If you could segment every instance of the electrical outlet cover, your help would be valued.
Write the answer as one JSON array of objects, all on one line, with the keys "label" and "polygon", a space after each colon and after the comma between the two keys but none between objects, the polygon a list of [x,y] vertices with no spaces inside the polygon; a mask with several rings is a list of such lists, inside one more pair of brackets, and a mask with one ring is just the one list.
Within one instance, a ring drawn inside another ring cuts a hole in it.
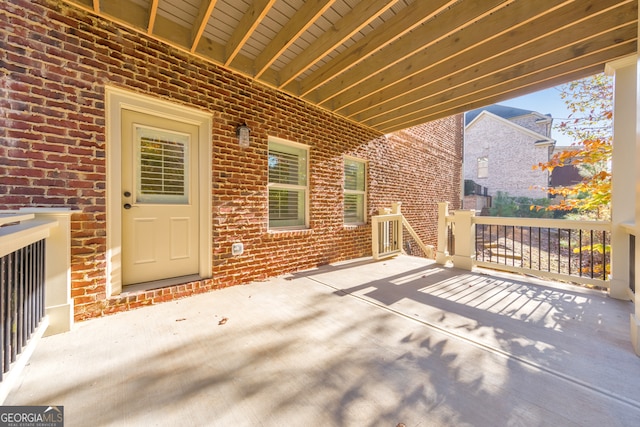
[{"label": "electrical outlet cover", "polygon": [[240,255],[242,254],[244,250],[243,243],[233,243],[232,246],[231,251],[232,249],[232,255],[237,256],[235,255]]}]

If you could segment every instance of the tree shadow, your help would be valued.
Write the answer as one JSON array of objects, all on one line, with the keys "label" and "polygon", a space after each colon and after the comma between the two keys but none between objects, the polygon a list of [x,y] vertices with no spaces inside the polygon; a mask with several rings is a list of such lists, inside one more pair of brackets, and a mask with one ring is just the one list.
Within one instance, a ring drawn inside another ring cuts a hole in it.
[{"label": "tree shadow", "polygon": [[541,368],[567,375],[579,381],[592,382],[609,390],[617,392],[622,389],[632,395],[638,391],[638,386],[625,380],[624,369],[639,373],[637,361],[629,340],[628,317],[633,309],[632,303],[608,298],[604,293],[566,284],[560,284],[500,273],[491,274],[444,267],[426,260],[419,266],[409,262],[407,270],[387,272],[379,268],[373,274],[370,265],[358,264],[345,276],[345,265],[334,271],[330,266],[304,273],[300,276],[331,286],[336,295],[357,297],[418,320],[430,326],[483,346],[492,348]]},{"label": "tree shadow", "polygon": [[[363,426],[395,426],[400,422],[408,426],[571,425],[624,425],[629,418],[640,415],[640,408],[600,399],[598,393],[509,357],[397,313],[319,284],[309,275],[292,280],[271,281],[253,286],[231,288],[141,310],[89,321],[71,333],[46,338],[35,353],[20,389],[12,394],[6,404],[45,405],[55,403],[64,405],[67,425],[151,425],[271,426],[292,425]],[[396,274],[384,285],[382,279],[372,287],[359,288],[363,293],[387,285],[404,290],[421,304],[437,301],[459,307],[464,304],[438,296],[422,296],[415,282],[424,280],[419,269],[409,268],[406,275]],[[495,330],[496,337],[510,343],[512,351],[523,353],[535,344],[507,338],[506,332]],[[468,327],[479,332],[487,326],[479,323]],[[527,323],[516,316],[504,316],[512,322]],[[585,409],[584,402],[593,402],[594,410]],[[360,275],[343,268],[341,274]],[[445,279],[435,273],[426,277]],[[219,325],[222,315],[229,321]]]}]

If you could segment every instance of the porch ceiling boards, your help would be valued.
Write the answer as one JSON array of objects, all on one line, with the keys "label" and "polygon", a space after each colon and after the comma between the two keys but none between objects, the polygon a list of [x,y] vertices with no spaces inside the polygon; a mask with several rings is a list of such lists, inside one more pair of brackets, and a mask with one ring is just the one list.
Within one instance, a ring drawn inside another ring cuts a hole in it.
[{"label": "porch ceiling boards", "polygon": [[637,0],[429,0],[121,0],[65,0],[106,18],[126,25],[198,56],[381,132],[387,133],[497,102],[603,71],[605,63],[636,52],[637,30]]}]

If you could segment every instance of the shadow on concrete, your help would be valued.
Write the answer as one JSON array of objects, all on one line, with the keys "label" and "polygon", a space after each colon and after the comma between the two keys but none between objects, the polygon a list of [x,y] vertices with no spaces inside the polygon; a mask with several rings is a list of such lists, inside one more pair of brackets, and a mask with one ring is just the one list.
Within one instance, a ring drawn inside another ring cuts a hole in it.
[{"label": "shadow on concrete", "polygon": [[[602,393],[600,383],[580,383],[555,374],[549,367],[560,361],[590,360],[593,355],[562,350],[539,332],[540,340],[519,334],[539,327],[553,336],[568,335],[564,322],[582,312],[580,321],[590,319],[589,311],[603,303],[599,296],[578,292],[528,288],[531,284],[418,265],[412,258],[375,263],[360,262],[334,269],[330,266],[263,283],[235,287],[84,323],[71,333],[45,338],[36,351],[20,387],[11,394],[5,405],[65,405],[66,426],[157,425],[266,426],[298,425],[347,426],[440,426],[633,425],[640,415],[638,401]],[[618,392],[629,391],[638,397],[638,385],[628,386],[640,371],[635,368],[617,374]],[[494,280],[518,298],[498,306],[486,280]],[[528,318],[518,313],[527,306],[521,298],[528,298],[534,305],[527,309]],[[483,337],[502,346],[494,348],[480,341]],[[523,359],[535,354],[540,367]],[[624,357],[612,353],[608,356],[626,361]],[[467,290],[478,286],[475,296]],[[546,318],[556,321],[548,326]]]}]

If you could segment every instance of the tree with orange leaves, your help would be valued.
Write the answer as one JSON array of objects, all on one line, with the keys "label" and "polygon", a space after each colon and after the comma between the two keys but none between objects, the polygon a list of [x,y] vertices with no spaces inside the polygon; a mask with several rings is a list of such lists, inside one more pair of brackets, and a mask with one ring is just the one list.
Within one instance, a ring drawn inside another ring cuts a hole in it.
[{"label": "tree with orange leaves", "polygon": [[552,173],[554,169],[570,165],[577,167],[583,180],[573,186],[550,188],[546,189],[549,194],[562,197],[559,203],[546,207],[532,206],[532,209],[544,209],[566,211],[577,211],[593,219],[610,219],[611,181],[610,164],[612,148],[613,79],[603,74],[599,74],[561,86],[561,96],[571,113],[568,119],[561,122],[557,129],[562,133],[569,136],[575,141],[569,150],[554,153],[548,162],[538,164],[532,167]]}]

